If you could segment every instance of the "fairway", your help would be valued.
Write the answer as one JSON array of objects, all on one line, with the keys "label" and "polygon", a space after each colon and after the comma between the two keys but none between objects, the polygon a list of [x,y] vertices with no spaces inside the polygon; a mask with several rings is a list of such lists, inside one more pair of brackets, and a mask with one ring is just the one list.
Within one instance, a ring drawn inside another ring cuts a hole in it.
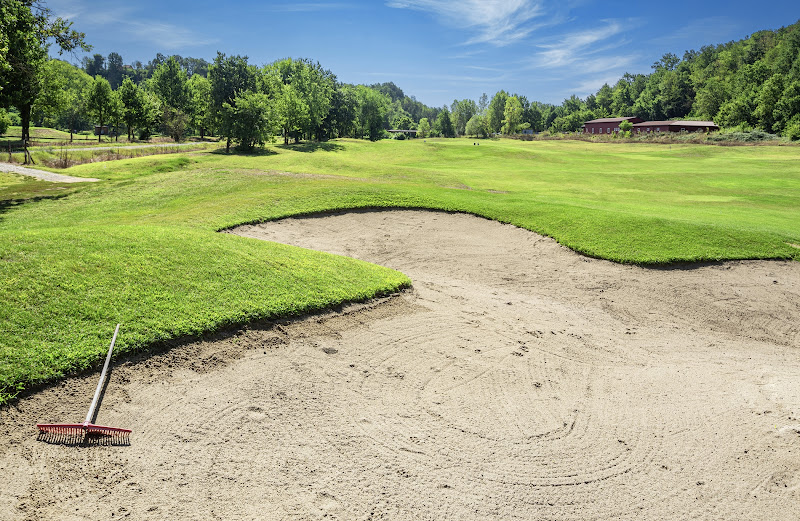
[{"label": "fairway", "polygon": [[741,259],[797,259],[800,241],[800,147],[728,147],[590,143],[577,141],[522,142],[510,140],[458,140],[369,141],[345,140],[273,148],[255,155],[228,155],[215,151],[88,164],[58,171],[68,175],[101,179],[53,194],[48,183],[25,184],[25,198],[34,197],[38,186],[43,200],[5,206],[0,221],[0,265],[3,335],[0,345],[0,400],[7,400],[29,386],[93,366],[102,357],[109,324],[124,323],[126,332],[117,346],[121,354],[150,349],[170,341],[263,319],[300,314],[395,291],[411,283],[405,275],[372,265],[217,233],[232,226],[321,211],[378,207],[427,208],[470,213],[541,233],[582,254],[626,263],[653,264]]},{"label": "fairway", "polygon": [[40,517],[56,517],[65,512],[84,519],[101,517],[115,504],[115,513],[140,519],[203,518],[209,511],[224,519],[668,519],[681,518],[770,520],[791,518],[800,508],[800,409],[800,368],[796,354],[800,333],[800,263],[749,261],[670,269],[650,269],[583,257],[538,234],[467,215],[414,211],[381,211],[284,220],[232,230],[251,241],[270,240],[346,255],[399,270],[413,278],[414,288],[392,297],[294,321],[262,322],[150,357],[133,358],[115,368],[99,418],[111,425],[132,428],[130,446],[82,448],[36,442],[34,422],[67,420],[82,412],[96,383],[94,375],[74,379],[19,401],[5,416],[6,435],[0,439],[1,518],[34,512]]}]

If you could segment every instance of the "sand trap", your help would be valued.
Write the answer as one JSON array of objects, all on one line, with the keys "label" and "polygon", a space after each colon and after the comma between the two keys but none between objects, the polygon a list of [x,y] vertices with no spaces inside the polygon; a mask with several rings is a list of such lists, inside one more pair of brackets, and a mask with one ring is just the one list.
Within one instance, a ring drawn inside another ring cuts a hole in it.
[{"label": "sand trap", "polygon": [[800,262],[740,262],[681,269],[644,269],[580,257],[549,239],[513,227],[463,215],[409,211],[385,211],[288,220],[236,230],[240,234],[344,254],[400,269],[414,280],[414,290],[389,299],[298,322],[251,328],[217,340],[178,347],[166,354],[117,365],[97,423],[134,428],[129,446],[64,446],[37,442],[34,422],[81,420],[98,376],[73,379],[21,401],[3,413],[0,425],[0,519],[117,519],[374,519],[795,519],[800,504]]}]

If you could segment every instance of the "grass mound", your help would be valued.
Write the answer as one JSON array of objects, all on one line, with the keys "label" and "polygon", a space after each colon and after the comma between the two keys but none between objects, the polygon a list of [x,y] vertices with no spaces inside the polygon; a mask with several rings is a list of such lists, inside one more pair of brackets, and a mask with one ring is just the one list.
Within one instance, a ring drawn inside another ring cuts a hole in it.
[{"label": "grass mound", "polygon": [[117,345],[119,353],[131,352],[165,340],[201,334],[235,324],[314,311],[345,301],[361,300],[409,285],[409,279],[396,271],[347,258],[224,234],[149,226],[100,226],[50,229],[0,234],[0,260],[4,282],[0,288],[2,335],[0,339],[0,401],[9,399],[25,387],[88,367],[102,357],[115,322],[124,324],[124,332]]}]

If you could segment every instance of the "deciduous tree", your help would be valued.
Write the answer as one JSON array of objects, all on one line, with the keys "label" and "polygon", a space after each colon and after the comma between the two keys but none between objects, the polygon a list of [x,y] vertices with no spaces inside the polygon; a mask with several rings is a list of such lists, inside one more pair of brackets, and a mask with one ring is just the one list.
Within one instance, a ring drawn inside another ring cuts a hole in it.
[{"label": "deciduous tree", "polygon": [[423,118],[419,120],[417,131],[418,137],[425,138],[430,135],[431,127],[427,118]]},{"label": "deciduous tree", "polygon": [[77,48],[91,49],[84,41],[85,35],[70,28],[72,23],[53,15],[43,2],[28,0],[3,0],[0,4],[2,11],[0,22],[0,67],[4,69],[0,77],[0,107],[7,107],[13,105],[18,109],[21,117],[23,141],[28,141],[30,137],[29,131],[32,106],[41,92],[41,71],[48,58],[49,42],[54,41],[59,48],[59,53]]},{"label": "deciduous tree", "polygon": [[[211,107],[211,117],[214,118],[215,124],[223,133],[230,135],[229,129],[232,122],[227,118],[231,111],[223,109],[226,103],[235,107],[237,95],[247,92],[256,92],[256,69],[247,63],[247,57],[238,55],[227,57],[222,53],[218,52],[213,64],[209,66],[208,76],[210,83]],[[230,149],[231,139],[227,138],[226,151]]]},{"label": "deciduous tree", "polygon": [[87,111],[96,121],[99,126],[98,137],[98,142],[101,142],[102,130],[105,122],[107,122],[112,108],[112,97],[113,93],[107,80],[98,75],[96,76],[88,94],[87,103]]},{"label": "deciduous tree", "polygon": [[238,143],[240,148],[246,150],[251,150],[256,146],[262,146],[273,139],[275,124],[269,98],[265,94],[259,93],[247,92],[237,96],[235,105],[224,104],[224,110],[232,112],[226,117],[231,123],[228,129],[233,140]]}]

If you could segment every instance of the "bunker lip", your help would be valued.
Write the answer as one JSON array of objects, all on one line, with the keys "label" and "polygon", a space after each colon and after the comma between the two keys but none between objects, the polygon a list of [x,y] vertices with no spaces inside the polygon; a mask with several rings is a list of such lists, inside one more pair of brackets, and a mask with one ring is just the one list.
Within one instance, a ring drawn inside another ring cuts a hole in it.
[{"label": "bunker lip", "polygon": [[463,214],[403,210],[331,214],[238,227],[233,233],[351,256],[400,270],[414,281],[413,288],[395,296],[297,320],[257,324],[116,366],[97,421],[135,427],[128,446],[73,447],[36,442],[35,423],[74,416],[96,385],[97,374],[85,374],[27,397],[0,412],[0,518],[106,516],[109,510],[138,518],[201,517],[211,511],[228,518],[441,518],[482,519],[671,518],[675,512],[714,512],[715,518],[777,519],[800,510],[800,464],[796,461],[800,366],[796,353],[800,340],[800,264],[792,261],[737,261],[664,271],[583,257],[545,237],[515,227]]}]

